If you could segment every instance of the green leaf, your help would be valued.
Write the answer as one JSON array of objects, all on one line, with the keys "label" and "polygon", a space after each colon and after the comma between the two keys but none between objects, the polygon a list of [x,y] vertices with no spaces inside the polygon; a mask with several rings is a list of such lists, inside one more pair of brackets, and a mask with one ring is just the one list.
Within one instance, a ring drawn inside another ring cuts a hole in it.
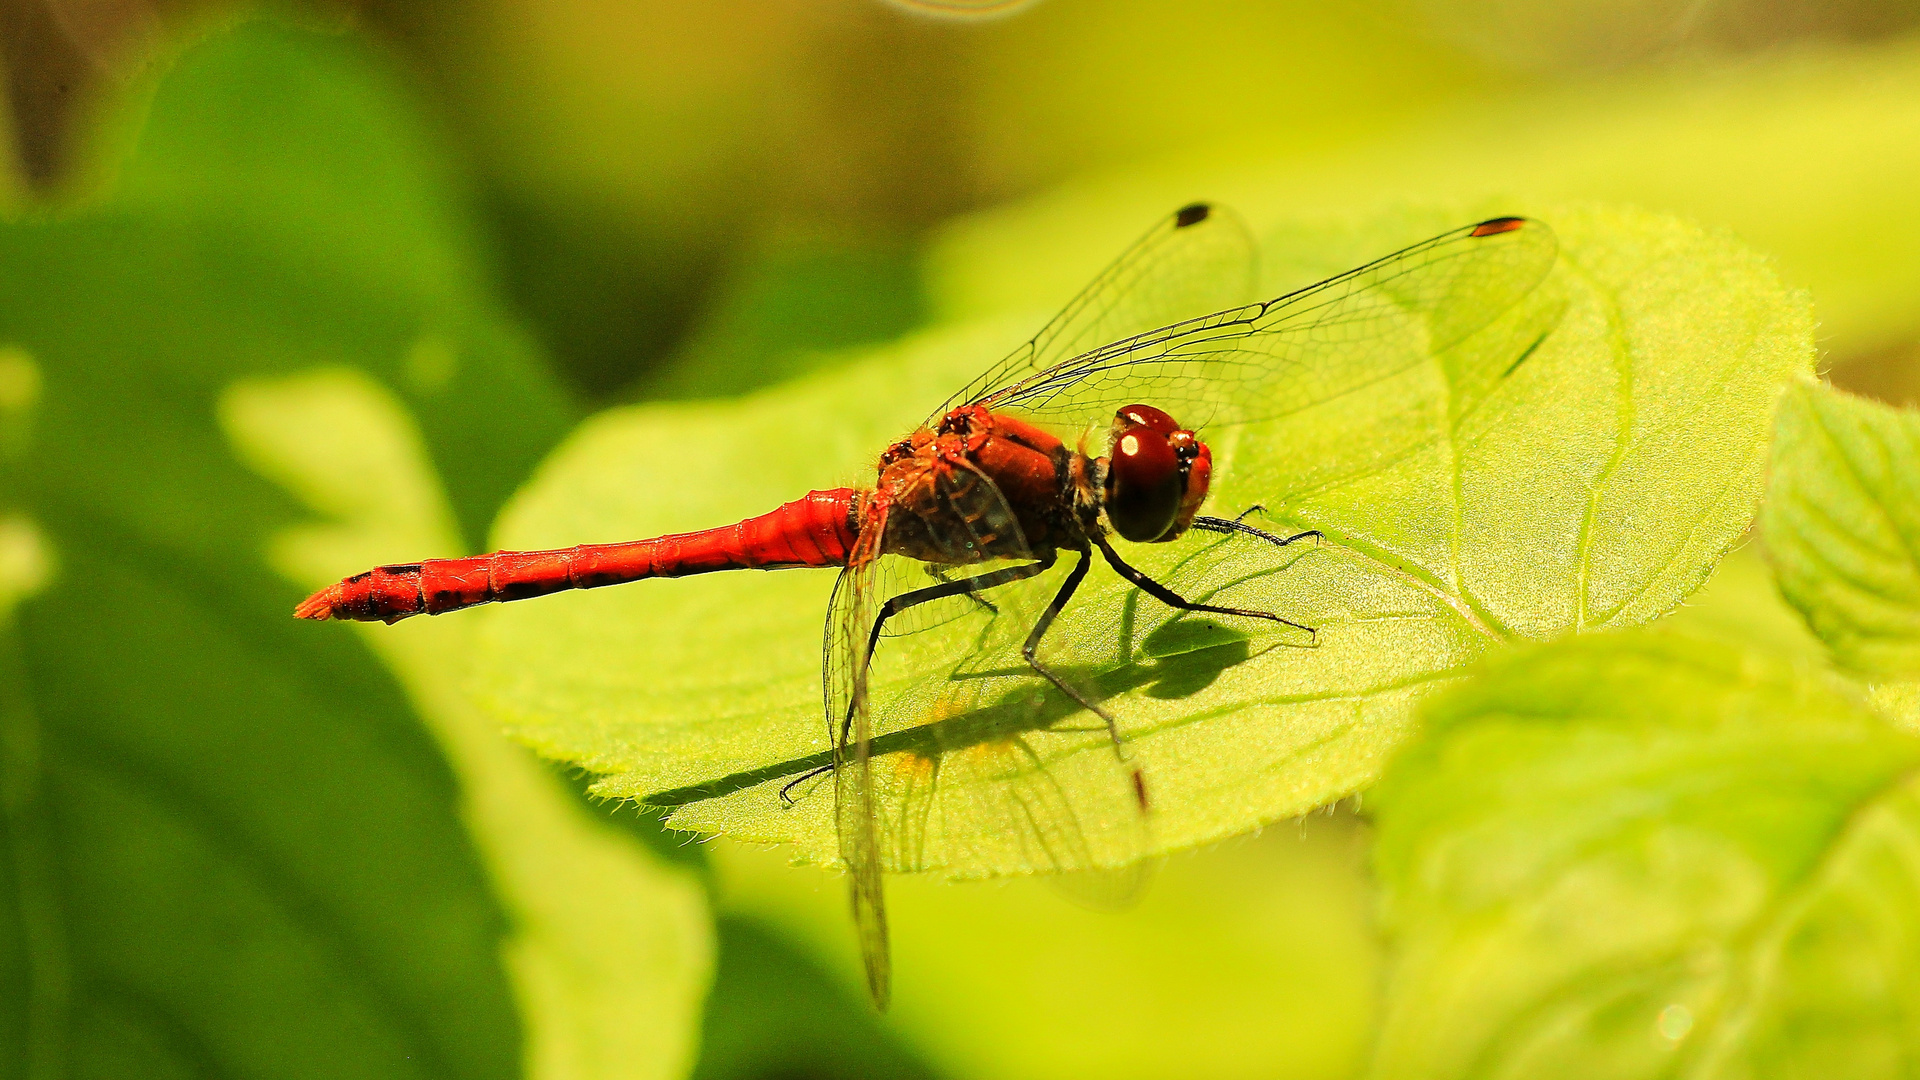
[{"label": "green leaf", "polygon": [[1920,870],[1911,854],[1920,840],[1920,741],[1889,726],[1840,683],[1765,655],[1661,634],[1618,634],[1566,641],[1504,657],[1429,710],[1430,734],[1396,762],[1371,799],[1380,828],[1375,861],[1395,957],[1374,1077],[1630,1077],[1903,1076],[1915,1067],[1907,1008],[1920,988]]},{"label": "green leaf", "polygon": [[938,1074],[906,1051],[871,1006],[863,989],[840,984],[823,965],[757,919],[721,918],[717,924],[722,959],[707,1005],[699,1061],[692,1080],[760,1080],[769,1076],[884,1077],[894,1080],[933,1080]]},{"label": "green leaf", "polygon": [[[1212,848],[1164,859],[1137,905],[1118,912],[1069,901],[1054,878],[952,883],[918,874],[888,882],[888,908],[896,958],[893,1001],[886,1018],[944,1077],[1022,1080],[1077,1076],[1140,1080],[1175,1076],[1248,1077],[1279,1075],[1300,1080],[1349,1080],[1365,1062],[1383,956],[1370,917],[1373,901],[1366,866],[1368,830],[1353,814],[1316,815]],[[722,841],[713,845],[720,911],[763,921],[816,956],[849,996],[864,1002],[866,991],[844,892],[812,868],[789,866],[783,852]]]},{"label": "green leaf", "polygon": [[[361,640],[289,618],[300,591],[267,564],[268,544],[309,517],[292,498],[241,464],[216,416],[233,383],[346,364],[385,384],[418,418],[423,451],[448,469],[397,528],[432,520],[434,546],[462,548],[565,425],[568,407],[476,271],[459,194],[437,179],[430,142],[380,58],[352,41],[255,23],[194,46],[159,83],[121,189],[70,216],[0,226],[0,576],[15,615],[0,648],[0,1075],[499,1077],[572,1070],[574,1075],[665,1075],[685,1067],[706,941],[693,886],[572,818],[563,795],[454,702],[443,681],[395,680]],[[305,445],[373,453],[329,417],[292,415],[280,438]],[[670,942],[631,970],[604,970],[635,957],[631,919],[650,910]],[[449,639],[403,638],[433,669]],[[591,1051],[639,1044],[639,1058],[591,1060]],[[651,979],[648,997],[599,993]],[[644,1020],[625,1010],[641,999],[657,1004]]]},{"label": "green leaf", "polygon": [[1784,399],[1777,424],[1769,497],[1761,520],[1782,591],[1843,666],[1870,678],[1920,678],[1920,414],[1867,401],[1813,383],[1795,386]]},{"label": "green leaf", "polygon": [[[1321,529],[1328,542],[1296,547],[1286,570],[1242,582],[1232,596],[1320,628],[1318,648],[1274,636],[1205,648],[1189,634],[1157,633],[1171,620],[1100,566],[1049,644],[1095,670],[1151,780],[1156,806],[1147,851],[1185,848],[1301,812],[1358,789],[1411,727],[1415,703],[1497,643],[1646,622],[1679,602],[1746,526],[1757,496],[1770,411],[1779,386],[1811,365],[1806,303],[1781,289],[1763,260],[1733,243],[1668,218],[1593,208],[1550,215],[1564,246],[1559,268],[1539,292],[1484,334],[1368,394],[1272,424],[1217,433],[1214,512],[1264,505],[1274,529]],[[554,598],[482,613],[480,692],[502,718],[538,750],[604,775],[597,790],[675,806],[673,826],[795,844],[805,861],[836,862],[828,787],[796,788],[789,808],[779,789],[827,759],[819,702],[819,633],[832,573],[792,571],[670,581]],[[734,403],[611,411],[584,425],[505,512],[494,539],[503,548],[554,547],[722,525],[815,488],[870,481],[873,456],[1038,321],[1025,318],[921,337],[834,372]],[[1109,785],[1111,752],[1095,732],[1065,733],[1049,776],[1081,813],[1088,854],[1039,858],[977,806],[954,805],[920,854],[895,860],[963,877],[1124,862],[1139,852],[1107,844],[1129,815]],[[1454,222],[1404,214],[1344,240],[1345,258],[1390,250]],[[1208,554],[1197,536],[1129,554],[1150,574]],[[985,743],[951,764],[994,761]],[[1011,795],[990,778],[979,788],[987,801]],[[929,671],[908,653],[901,680]],[[1033,771],[1014,767],[1002,779],[1025,784]]]},{"label": "green leaf", "polygon": [[[661,864],[639,842],[590,816],[531,756],[507,741],[469,703],[464,692],[472,624],[458,620],[421,621],[403,628],[357,627],[400,678],[462,780],[462,813],[515,927],[502,946],[527,1029],[529,1072],[536,1077],[678,1077],[691,1063],[696,1020],[711,963],[712,938],[698,881]],[[426,466],[421,441],[395,400],[364,375],[345,369],[236,384],[222,400],[223,426],[244,460],[338,524],[293,529],[275,538],[273,563],[310,590],[406,551],[447,550],[458,545],[444,497]]]},{"label": "green leaf", "polygon": [[[1216,157],[1184,148],[1159,160],[1129,158],[1119,170],[969,218],[950,229],[928,259],[933,307],[952,318],[1065,299],[1151,216],[1200,195],[1237,206],[1261,227],[1302,217],[1347,222],[1385,201],[1486,200],[1490,192],[1525,196],[1490,212],[1561,200],[1598,200],[1657,208],[1726,228],[1779,259],[1781,277],[1818,298],[1824,348],[1843,356],[1907,346],[1917,330],[1912,299],[1920,290],[1920,203],[1907,197],[1920,170],[1920,38],[1898,35],[1862,42],[1801,42],[1775,50],[1630,67],[1616,73],[1478,96],[1469,107],[1437,109],[1385,127],[1348,116],[1335,145],[1295,138],[1288,122],[1288,145],[1250,160],[1247,132],[1235,131]],[[1194,114],[1211,103],[1174,97],[1168,107]],[[1445,87],[1413,90],[1439,98]]]},{"label": "green leaf", "polygon": [[[471,211],[390,63],[354,39],[255,22],[199,42],[153,90],[151,103],[129,103],[123,111],[139,118],[138,141],[109,197],[64,220],[24,223],[7,230],[0,281],[16,329],[0,345],[22,345],[51,365],[52,351],[33,348],[27,329],[56,328],[62,354],[84,356],[96,369],[101,393],[131,398],[148,392],[212,400],[231,371],[299,371],[316,365],[350,363],[381,376],[417,417],[468,544],[477,543],[501,504],[571,422],[570,405],[538,359],[536,347],[486,283],[484,249],[468,221]],[[148,512],[150,484],[102,513]],[[98,449],[110,461],[141,449],[107,433]],[[127,313],[122,319],[97,317],[102,308]],[[171,378],[141,377],[148,368],[167,372]]]},{"label": "green leaf", "polygon": [[1748,544],[1730,553],[1715,569],[1713,577],[1680,609],[1656,623],[1658,630],[1766,651],[1787,660],[1819,665],[1825,662],[1826,649],[1808,629],[1802,617],[1780,595],[1772,569],[1761,555],[1758,544]]}]

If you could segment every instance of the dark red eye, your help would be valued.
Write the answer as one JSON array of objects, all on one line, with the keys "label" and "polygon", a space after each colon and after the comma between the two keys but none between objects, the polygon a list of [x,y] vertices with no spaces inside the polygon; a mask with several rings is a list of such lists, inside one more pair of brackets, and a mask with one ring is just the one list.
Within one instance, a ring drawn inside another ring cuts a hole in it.
[{"label": "dark red eye", "polygon": [[[1106,482],[1106,512],[1114,528],[1123,538],[1133,542],[1152,542],[1167,534],[1182,509],[1183,481],[1179,458],[1165,434],[1143,423],[1123,429],[1113,445]],[[1164,418],[1158,410],[1147,410]]]},{"label": "dark red eye", "polygon": [[1164,436],[1170,435],[1180,429],[1178,424],[1170,415],[1159,409],[1139,403],[1119,409],[1116,414],[1116,429],[1123,430],[1132,427],[1144,427],[1157,432]]}]

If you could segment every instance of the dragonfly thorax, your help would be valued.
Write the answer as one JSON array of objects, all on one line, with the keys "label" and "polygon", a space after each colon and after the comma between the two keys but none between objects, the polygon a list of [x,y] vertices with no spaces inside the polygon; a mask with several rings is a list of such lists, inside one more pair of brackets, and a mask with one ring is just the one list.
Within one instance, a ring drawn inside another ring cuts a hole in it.
[{"label": "dragonfly thorax", "polygon": [[929,562],[952,565],[1006,558],[1025,558],[1056,549],[1086,546],[1074,495],[1073,454],[1057,437],[1024,421],[974,405],[952,411],[933,429],[923,427],[882,455],[874,497],[886,500],[888,511],[880,550]]}]

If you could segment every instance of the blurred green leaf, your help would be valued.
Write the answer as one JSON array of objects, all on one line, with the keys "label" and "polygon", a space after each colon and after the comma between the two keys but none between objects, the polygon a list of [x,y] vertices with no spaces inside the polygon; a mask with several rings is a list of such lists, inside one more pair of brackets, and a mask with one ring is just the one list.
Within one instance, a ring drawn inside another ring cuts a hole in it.
[{"label": "blurred green leaf", "polygon": [[[1920,37],[1857,43],[1810,43],[1747,56],[1703,57],[1557,86],[1485,94],[1414,122],[1361,126],[1340,146],[1314,142],[1257,156],[1237,129],[1211,153],[1184,146],[957,223],[930,253],[927,278],[931,304],[944,318],[957,319],[1070,295],[1144,219],[1199,196],[1237,205],[1263,233],[1275,223],[1317,217],[1339,226],[1385,202],[1459,199],[1481,204],[1492,193],[1517,195],[1500,213],[1546,202],[1605,199],[1680,214],[1736,231],[1741,239],[1777,257],[1784,280],[1810,289],[1818,301],[1824,347],[1843,356],[1910,342],[1920,330],[1911,298],[1920,293],[1920,203],[1907,196],[1920,182]],[[1290,138],[1295,110],[1275,111],[1268,123]],[[1210,111],[1210,103],[1169,99],[1187,112]]]},{"label": "blurred green leaf", "polygon": [[[960,883],[910,875],[889,882],[889,917],[896,948],[894,1001],[883,1021],[948,1076],[1004,1080],[1133,1080],[1185,1076],[1345,1080],[1364,1063],[1382,964],[1365,864],[1369,831],[1353,814],[1338,813],[1279,824],[1261,834],[1164,860],[1139,904],[1123,911],[1091,910],[1062,896],[1055,878]],[[840,882],[809,868],[788,866],[783,852],[723,841],[713,844],[721,911],[774,926],[817,958],[849,998],[866,994]]]},{"label": "blurred green leaf", "polygon": [[25,1078],[61,1059],[67,986],[65,944],[59,931],[59,901],[52,888],[56,873],[55,837],[47,819],[40,778],[39,745],[20,642],[13,616],[16,604],[47,586],[54,569],[45,537],[31,519],[17,512],[0,515],[0,1003],[0,1046],[13,1048],[0,1058],[0,1076]]},{"label": "blurred green leaf", "polygon": [[[691,1064],[697,1013],[711,965],[712,942],[701,887],[692,875],[670,870],[635,839],[594,819],[549,773],[472,708],[464,693],[472,624],[461,620],[425,620],[402,629],[358,626],[403,682],[463,782],[462,813],[514,924],[503,947],[526,1027],[528,1073],[534,1077],[676,1078]],[[222,425],[244,459],[333,522],[284,532],[274,542],[274,564],[307,588],[318,588],[366,566],[395,560],[399,551],[446,550],[456,545],[451,519],[412,425],[392,397],[361,373],[342,369],[236,384],[221,401]]]},{"label": "blurred green leaf", "polygon": [[1915,1066],[1903,1016],[1920,987],[1920,879],[1911,854],[1920,837],[1920,791],[1912,782],[1920,741],[1886,724],[1840,684],[1759,654],[1662,635],[1624,633],[1567,641],[1502,658],[1428,711],[1430,733],[1393,766],[1374,795],[1385,922],[1396,950],[1373,1076],[1439,1078],[1474,1076],[1639,1077],[1902,1076]]},{"label": "blurred green leaf", "polygon": [[42,533],[32,519],[16,512],[0,517],[0,616],[10,619],[17,604],[45,587],[53,575],[53,556]]},{"label": "blurred green leaf", "polygon": [[[1233,595],[1253,607],[1283,612],[1321,629],[1318,649],[1227,646],[1116,665],[1110,634],[1119,626],[1148,639],[1168,617],[1102,566],[1060,624],[1057,654],[1104,666],[1114,707],[1156,793],[1150,849],[1172,850],[1239,833],[1341,797],[1372,779],[1384,754],[1411,728],[1413,704],[1495,643],[1639,623],[1663,614],[1696,586],[1748,522],[1758,491],[1772,401],[1783,382],[1811,367],[1810,327],[1804,301],[1782,290],[1762,260],[1731,242],[1665,218],[1622,211],[1571,210],[1552,217],[1565,243],[1560,269],[1533,298],[1469,343],[1366,394],[1267,425],[1217,433],[1213,508],[1231,513],[1259,502],[1282,530],[1321,529],[1329,542]],[[676,805],[674,827],[794,843],[805,861],[837,862],[828,787],[796,789],[789,808],[778,792],[828,751],[819,712],[818,634],[832,575],[794,572],[655,582],[481,613],[481,692],[504,719],[539,750],[605,775],[597,791]],[[1003,324],[920,339],[835,372],[731,404],[613,411],[584,426],[502,516],[500,547],[541,547],[660,534],[726,523],[813,488],[870,480],[870,457],[1018,337]],[[926,845],[925,867],[964,877],[1044,869],[980,807],[954,804]],[[1105,742],[1068,731],[1078,742],[1047,767],[1079,811],[1098,866],[1125,860],[1100,842],[1128,816],[1100,802]],[[1455,221],[1406,214],[1344,239],[1343,253],[1387,251]],[[1207,549],[1196,537],[1132,554],[1152,574]]]},{"label": "blurred green leaf", "polygon": [[291,498],[238,463],[215,419],[220,395],[237,379],[352,364],[386,381],[421,419],[427,450],[444,465],[457,518],[470,536],[567,423],[566,404],[480,279],[458,192],[448,187],[388,65],[354,41],[253,23],[190,48],[124,123],[140,133],[118,189],[69,215],[0,226],[0,354],[35,371],[31,427],[12,445],[0,515],[27,515],[45,538],[51,581],[19,606],[5,704],[6,873],[0,915],[0,1013],[31,1036],[0,1039],[4,1075],[509,1077],[527,1063],[516,999],[527,985],[514,931],[475,843],[471,807],[488,774],[452,770],[395,683],[360,642],[288,618],[298,593],[265,563],[268,541],[306,516]]},{"label": "blurred green leaf", "polygon": [[1748,544],[1730,553],[1715,569],[1713,577],[1678,610],[1656,623],[1659,630],[1771,652],[1785,659],[1812,664],[1823,664],[1827,650],[1808,628],[1799,613],[1780,595],[1773,572],[1755,544]]},{"label": "blurred green leaf", "polygon": [[746,1080],[797,1075],[812,1077],[884,1077],[890,1080],[912,1080],[937,1076],[927,1065],[908,1055],[875,1014],[861,990],[836,982],[814,959],[780,935],[754,919],[733,917],[720,919],[717,926],[722,960],[707,1007],[700,1058],[693,1080]]},{"label": "blurred green leaf", "polygon": [[1842,665],[1870,678],[1920,678],[1920,413],[1892,408],[1810,383],[1794,387],[1783,400],[1774,443],[1771,487],[1761,523],[1782,589]]},{"label": "blurred green leaf", "polygon": [[797,238],[771,241],[739,266],[676,355],[640,379],[637,395],[651,399],[719,398],[736,396],[786,381],[816,368],[824,357],[853,346],[897,338],[922,320],[916,253],[902,244],[856,244]]},{"label": "blurred green leaf", "polygon": [[[145,389],[132,358],[170,373],[180,390],[219,382],[224,371],[290,371],[346,361],[381,376],[418,418],[467,544],[478,542],[500,504],[572,421],[570,405],[540,362],[533,342],[507,314],[486,281],[487,251],[468,220],[471,211],[390,61],[353,38],[251,23],[198,44],[153,90],[151,102],[128,105],[139,140],[107,198],[71,218],[11,229],[6,293],[17,316],[61,327],[119,393],[133,397]],[[116,294],[137,298],[125,319],[89,317]]]}]

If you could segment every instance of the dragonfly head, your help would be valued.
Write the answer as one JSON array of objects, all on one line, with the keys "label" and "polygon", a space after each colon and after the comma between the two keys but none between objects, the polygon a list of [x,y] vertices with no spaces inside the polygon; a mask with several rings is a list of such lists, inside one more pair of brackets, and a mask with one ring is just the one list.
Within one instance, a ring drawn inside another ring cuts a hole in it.
[{"label": "dragonfly head", "polygon": [[1115,531],[1132,542],[1161,542],[1173,540],[1187,530],[1207,494],[1211,469],[1210,450],[1190,429],[1184,429],[1166,413],[1154,407],[1136,404],[1120,409],[1115,416],[1112,442],[1105,478],[1105,511]]}]

